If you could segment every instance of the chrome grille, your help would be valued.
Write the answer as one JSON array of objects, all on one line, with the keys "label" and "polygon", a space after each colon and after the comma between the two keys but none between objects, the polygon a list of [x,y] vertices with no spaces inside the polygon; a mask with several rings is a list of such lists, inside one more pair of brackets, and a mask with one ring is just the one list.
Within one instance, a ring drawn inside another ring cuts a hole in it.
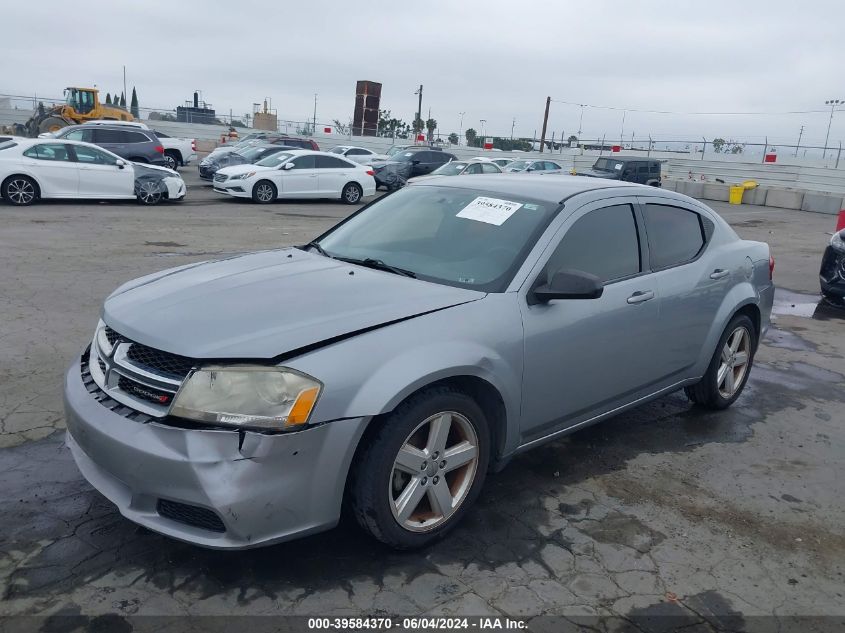
[{"label": "chrome grille", "polygon": [[213,177],[214,182],[223,182],[227,180],[227,176],[225,174],[215,173],[214,178]]},{"label": "chrome grille", "polygon": [[101,323],[90,348],[87,365],[92,381],[110,398],[137,411],[153,417],[162,418],[168,415],[169,409],[175,395],[195,364],[192,359],[152,348],[128,339]]}]

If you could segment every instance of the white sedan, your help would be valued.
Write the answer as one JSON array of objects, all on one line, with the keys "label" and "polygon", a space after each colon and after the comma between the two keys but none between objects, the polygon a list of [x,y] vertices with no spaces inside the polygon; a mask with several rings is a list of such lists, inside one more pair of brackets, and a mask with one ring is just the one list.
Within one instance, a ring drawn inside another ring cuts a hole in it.
[{"label": "white sedan", "polygon": [[185,183],[177,173],[169,169],[130,162],[98,146],[89,143],[66,140],[13,138],[0,144],[0,195],[7,203],[18,206],[26,206],[40,199],[136,199],[143,204],[152,205],[166,199],[180,201],[186,194]]},{"label": "white sedan", "polygon": [[379,154],[366,148],[355,146],[337,146],[328,151],[330,153],[340,155],[345,157],[352,161],[364,164],[370,164],[371,161],[378,160],[388,160],[387,154]]},{"label": "white sedan", "polygon": [[274,154],[254,164],[240,165],[223,168],[215,173],[213,185],[215,191],[236,197],[249,198],[258,203],[264,204],[273,202],[279,198],[337,198],[348,204],[358,204],[362,198],[375,195],[376,187],[372,168],[355,163],[334,154],[309,150],[290,150]]}]

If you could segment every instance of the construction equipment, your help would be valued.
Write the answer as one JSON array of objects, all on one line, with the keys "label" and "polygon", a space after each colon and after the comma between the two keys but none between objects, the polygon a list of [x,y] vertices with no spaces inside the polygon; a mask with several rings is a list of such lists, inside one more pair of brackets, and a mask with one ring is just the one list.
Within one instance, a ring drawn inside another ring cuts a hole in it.
[{"label": "construction equipment", "polygon": [[64,90],[65,103],[45,109],[41,103],[33,115],[25,125],[27,135],[33,137],[46,132],[54,132],[66,126],[93,120],[104,120],[133,121],[134,117],[129,111],[121,107],[113,105],[103,105],[98,98],[99,91],[95,88],[87,88],[69,87]]}]

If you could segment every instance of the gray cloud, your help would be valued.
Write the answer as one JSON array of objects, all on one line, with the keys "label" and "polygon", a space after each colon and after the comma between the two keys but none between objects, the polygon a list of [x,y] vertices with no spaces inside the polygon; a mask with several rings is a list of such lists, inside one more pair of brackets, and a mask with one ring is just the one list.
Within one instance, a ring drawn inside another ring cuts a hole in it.
[{"label": "gray cloud", "polygon": [[[529,135],[540,128],[545,98],[634,109],[682,112],[776,112],[823,109],[826,98],[845,98],[840,66],[845,48],[840,32],[845,6],[838,2],[732,1],[688,2],[520,2],[500,0],[453,2],[434,0],[421,4],[389,2],[344,3],[315,0],[306,3],[192,0],[121,3],[88,0],[85,13],[67,14],[52,3],[15,4],[4,9],[4,23],[26,25],[3,32],[0,62],[0,93],[58,95],[66,84],[96,84],[107,92],[122,87],[122,65],[127,67],[129,87],[136,85],[144,107],[174,108],[199,88],[220,113],[243,114],[264,97],[271,97],[282,118],[300,120],[311,117],[314,92],[318,93],[318,121],[351,118],[356,79],[369,79],[384,83],[382,107],[410,122],[416,108],[415,88],[425,84],[424,115],[430,107],[443,132],[458,131],[460,111],[465,111],[464,126],[479,129],[483,117],[488,133],[509,134],[513,117],[517,135]],[[629,111],[625,116],[625,136],[702,137],[772,138],[776,142],[794,142],[801,124],[806,126],[804,142],[822,142],[828,122],[825,112],[787,115],[729,116],[663,115]],[[583,134],[619,136],[623,112],[588,108],[584,115]],[[579,107],[553,102],[549,129],[569,134],[578,130]],[[834,121],[831,140],[845,139],[845,113]]]}]

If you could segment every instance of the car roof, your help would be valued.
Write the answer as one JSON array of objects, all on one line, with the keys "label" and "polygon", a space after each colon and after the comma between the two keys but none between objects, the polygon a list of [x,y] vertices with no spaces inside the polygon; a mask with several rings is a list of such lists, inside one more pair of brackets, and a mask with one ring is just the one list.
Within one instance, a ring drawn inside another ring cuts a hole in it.
[{"label": "car roof", "polygon": [[641,162],[645,161],[652,162],[661,162],[657,159],[654,159],[649,157],[629,156],[622,156],[618,157],[610,156],[600,156],[596,159],[603,158],[611,159],[613,160],[623,162]]},{"label": "car roof", "polygon": [[[476,189],[481,193],[507,196],[513,195],[534,199],[557,204],[572,196],[592,190],[625,188],[640,189],[642,194],[654,195],[655,187],[626,182],[578,176],[562,175],[503,174],[463,175],[459,178],[436,179],[419,182],[410,181],[409,186],[438,186],[471,189]],[[637,191],[631,191],[633,196]]]}]

